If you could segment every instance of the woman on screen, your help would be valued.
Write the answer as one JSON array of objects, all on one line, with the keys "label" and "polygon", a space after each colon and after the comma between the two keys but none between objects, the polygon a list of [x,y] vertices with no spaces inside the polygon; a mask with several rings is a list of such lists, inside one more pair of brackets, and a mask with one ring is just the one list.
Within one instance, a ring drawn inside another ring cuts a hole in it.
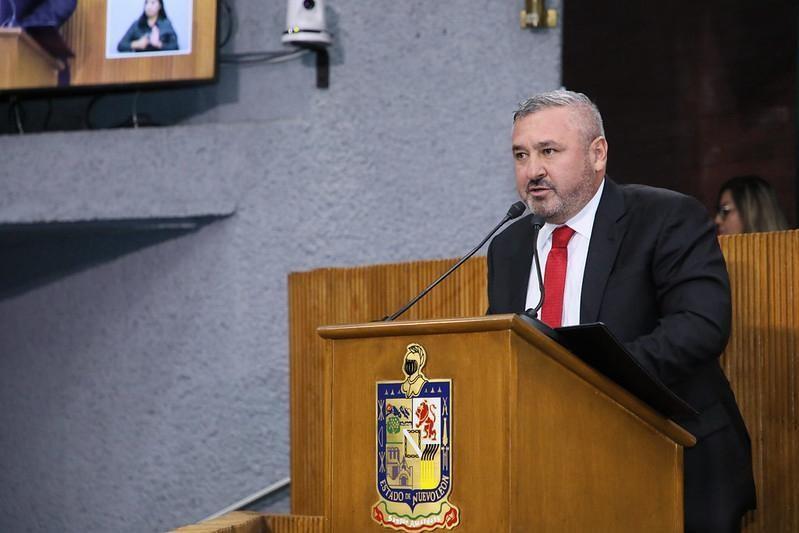
[{"label": "woman on screen", "polygon": [[179,50],[177,36],[165,12],[162,0],[145,0],[142,14],[130,27],[119,43],[117,48],[119,52],[133,52]]}]

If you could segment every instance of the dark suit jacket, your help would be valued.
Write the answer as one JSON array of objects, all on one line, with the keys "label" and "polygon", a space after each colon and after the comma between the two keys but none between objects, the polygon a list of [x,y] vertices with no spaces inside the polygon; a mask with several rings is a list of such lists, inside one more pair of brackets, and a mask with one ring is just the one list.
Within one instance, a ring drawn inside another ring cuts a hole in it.
[{"label": "dark suit jacket", "polygon": [[[686,531],[729,531],[747,508],[754,508],[755,498],[749,437],[728,382],[717,361],[728,340],[731,317],[731,302],[728,276],[714,228],[703,206],[696,200],[676,192],[639,185],[619,185],[607,178],[592,230],[582,288],[580,314],[581,323],[603,322],[644,367],[701,413],[697,417],[675,420],[698,438],[697,446],[684,450]],[[489,313],[523,313],[534,245],[529,215],[513,224],[491,242],[488,254]]]}]

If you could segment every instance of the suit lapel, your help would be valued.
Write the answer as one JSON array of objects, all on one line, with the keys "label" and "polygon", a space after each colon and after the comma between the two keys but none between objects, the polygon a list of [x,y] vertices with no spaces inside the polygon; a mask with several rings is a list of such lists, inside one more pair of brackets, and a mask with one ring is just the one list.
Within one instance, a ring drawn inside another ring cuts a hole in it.
[{"label": "suit lapel", "polygon": [[526,216],[522,221],[522,238],[511,241],[519,247],[510,255],[513,259],[510,263],[509,275],[511,279],[508,287],[520,287],[523,289],[513,291],[510,303],[511,307],[511,312],[517,313],[521,313],[525,311],[525,306],[527,293],[527,289],[532,266],[534,246],[533,239],[533,230],[531,222],[531,216]]},{"label": "suit lapel", "polygon": [[597,322],[603,294],[618,253],[626,227],[626,221],[623,217],[626,212],[626,208],[622,192],[618,185],[606,177],[603,193],[596,214],[592,231],[586,263],[581,294],[580,323]]}]

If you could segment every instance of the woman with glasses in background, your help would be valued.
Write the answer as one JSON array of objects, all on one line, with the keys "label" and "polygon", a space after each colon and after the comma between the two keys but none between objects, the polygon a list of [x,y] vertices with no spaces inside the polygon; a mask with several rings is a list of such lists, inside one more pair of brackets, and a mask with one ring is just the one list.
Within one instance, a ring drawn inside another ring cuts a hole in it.
[{"label": "woman with glasses in background", "polygon": [[778,204],[775,191],[770,184],[758,176],[751,175],[732,178],[724,183],[721,188],[718,199],[718,208],[715,220],[719,234],[730,234],[775,231],[788,229],[787,221]]}]

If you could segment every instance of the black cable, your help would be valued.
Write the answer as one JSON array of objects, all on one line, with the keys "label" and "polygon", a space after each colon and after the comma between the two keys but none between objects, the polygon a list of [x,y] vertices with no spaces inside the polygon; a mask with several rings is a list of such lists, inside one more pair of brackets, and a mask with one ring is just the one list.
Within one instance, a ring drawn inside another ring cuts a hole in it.
[{"label": "black cable", "polygon": [[[9,100],[8,117],[9,122],[14,127],[13,132],[19,134],[24,134],[35,130],[25,131],[24,125],[27,118],[27,114],[19,99],[15,96],[11,96]],[[47,106],[46,110],[40,131],[48,131],[53,112],[53,103],[51,98],[45,100]]]},{"label": "black cable", "polygon": [[19,134],[23,134],[25,133],[23,125],[24,119],[24,109],[16,96],[10,96],[8,114],[9,122],[12,123],[16,128],[15,133]]},{"label": "black cable", "polygon": [[224,17],[227,21],[227,25],[225,33],[223,38],[219,40],[218,48],[223,48],[229,41],[233,34],[234,25],[233,10],[228,1],[229,0],[222,0],[221,6],[224,11]]},{"label": "black cable", "polygon": [[84,125],[86,129],[91,130],[97,129],[91,120],[91,113],[97,101],[106,95],[102,94],[95,94],[90,100],[88,104],[84,113]]},{"label": "black cable", "polygon": [[135,130],[139,128],[138,100],[141,93],[141,91],[136,91],[133,96],[132,104],[131,109],[131,118],[132,126]]},{"label": "black cable", "polygon": [[87,130],[92,130],[106,128],[133,128],[168,125],[154,121],[149,113],[139,111],[139,97],[143,94],[141,90],[130,93],[132,97],[130,113],[124,120],[115,124],[100,126],[93,123],[91,118],[92,112],[97,102],[103,97],[109,95],[105,94],[99,94],[95,95],[91,98],[84,114],[84,124]]}]

